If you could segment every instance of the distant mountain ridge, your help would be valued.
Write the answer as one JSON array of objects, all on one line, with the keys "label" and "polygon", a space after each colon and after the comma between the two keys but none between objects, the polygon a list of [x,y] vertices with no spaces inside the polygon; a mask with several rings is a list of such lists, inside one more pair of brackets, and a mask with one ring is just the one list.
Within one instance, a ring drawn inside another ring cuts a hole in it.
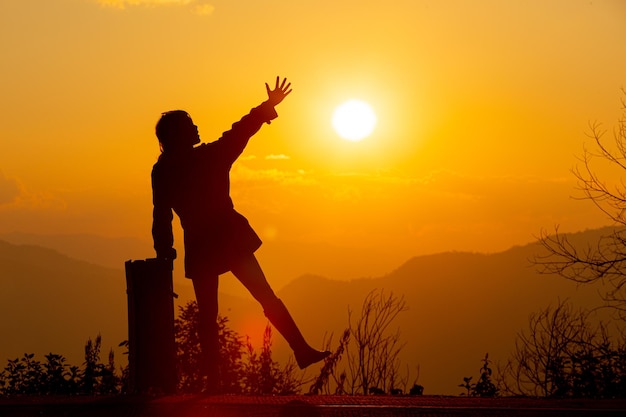
[{"label": "distant mountain ridge", "polygon": [[[453,252],[413,257],[388,274],[375,278],[365,278],[340,281],[316,275],[303,275],[293,280],[278,291],[311,343],[320,347],[325,336],[335,333],[335,340],[348,323],[348,309],[358,315],[364,296],[374,288],[383,289],[405,298],[409,310],[401,314],[397,322],[406,343],[402,359],[411,369],[420,366],[420,382],[429,394],[458,394],[458,386],[464,376],[476,375],[486,351],[494,361],[505,361],[513,347],[514,336],[526,325],[529,314],[559,299],[569,298],[579,305],[588,306],[600,304],[595,288],[576,285],[559,277],[538,274],[529,261],[542,249],[537,242],[493,254]],[[111,268],[72,258],[58,251],[31,245],[17,245],[0,241],[0,362],[30,352],[42,355],[51,352],[63,354],[74,364],[80,364],[85,340],[102,332],[104,348],[113,347],[126,338],[126,298],[123,265]],[[259,335],[267,322],[259,305],[245,296],[242,286],[236,292],[239,296],[220,294],[220,312],[229,318],[233,329],[242,335]],[[175,281],[175,291],[181,294],[180,304],[193,297],[189,280]],[[591,241],[610,229],[601,229],[572,234],[572,239],[579,242]],[[289,351],[281,336],[274,337],[274,351],[278,358],[285,358]]]},{"label": "distant mountain ridge", "polygon": [[125,331],[126,306],[124,277],[122,271],[104,267],[73,259],[54,250],[30,245],[13,245],[0,240],[0,360],[18,357],[25,353],[34,353],[42,355],[52,352],[62,354],[75,360],[82,358],[82,350],[88,337],[94,338],[100,332],[104,338],[104,346],[116,346],[127,337]]},{"label": "distant mountain ridge", "polygon": [[[348,282],[332,281],[313,276],[302,276],[281,290],[280,295],[288,305],[293,305],[293,315],[307,324],[306,333],[317,337],[326,331],[333,332],[337,337],[348,324],[348,309],[358,316],[364,298],[369,291],[379,288],[405,298],[409,310],[398,317],[397,323],[407,344],[403,350],[402,359],[410,367],[420,366],[420,382],[430,394],[458,394],[457,385],[463,382],[463,377],[474,375],[476,380],[485,352],[495,363],[506,361],[513,349],[516,334],[526,328],[530,314],[566,298],[578,306],[591,308],[602,304],[597,286],[581,286],[557,276],[539,274],[531,260],[544,249],[537,242],[493,254],[453,252],[413,257],[393,272],[379,278],[353,280]],[[607,233],[610,228],[577,233],[569,236],[573,242],[582,243]],[[306,305],[297,304],[296,300],[307,300]],[[314,316],[315,322],[306,319]]]},{"label": "distant mountain ridge", "polygon": [[[266,274],[275,288],[279,288],[306,272],[325,276],[336,279],[350,279],[366,276],[381,276],[409,257],[391,253],[386,249],[365,249],[349,248],[313,243],[306,244],[289,242],[264,242],[257,255]],[[43,235],[28,233],[13,232],[0,234],[0,240],[17,245],[27,244],[51,248],[73,258],[112,268],[123,268],[124,261],[154,257],[154,252],[150,236],[145,239],[131,237],[111,238],[88,234],[61,234]],[[183,278],[182,263],[184,252],[181,242],[176,241],[175,246],[178,252],[180,265],[176,265],[175,273],[178,278]],[[239,289],[226,280],[225,290]],[[283,262],[287,258],[291,262]]]},{"label": "distant mountain ridge", "polygon": [[0,240],[17,245],[33,245],[53,249],[72,258],[111,268],[123,268],[124,262],[130,259],[137,259],[152,256],[153,252],[150,242],[135,238],[127,237],[111,238],[88,234],[63,234],[43,235],[28,233],[13,232],[0,234]]}]

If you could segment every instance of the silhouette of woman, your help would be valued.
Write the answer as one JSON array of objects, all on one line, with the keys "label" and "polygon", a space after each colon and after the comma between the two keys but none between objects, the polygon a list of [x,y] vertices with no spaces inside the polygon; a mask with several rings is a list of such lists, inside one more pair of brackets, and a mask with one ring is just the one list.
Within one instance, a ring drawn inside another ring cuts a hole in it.
[{"label": "silhouette of woman", "polygon": [[173,211],[179,217],[184,233],[185,261],[185,275],[192,280],[199,310],[199,334],[202,352],[202,372],[208,377],[207,390],[216,390],[217,382],[219,354],[217,318],[218,310],[218,276],[230,270],[261,305],[267,318],[288,342],[301,369],[322,360],[330,353],[316,350],[306,342],[287,309],[271,288],[254,254],[262,243],[244,216],[235,211],[229,192],[230,185],[229,174],[232,165],[243,151],[249,140],[262,126],[277,117],[275,108],[291,91],[291,84],[277,77],[274,90],[265,83],[268,99],[251,111],[214,142],[197,145],[200,141],[197,127],[185,111],[176,110],[163,113],[156,126],[156,133],[162,152],[152,171],[153,209],[153,221],[152,232],[157,258],[172,260],[176,258],[172,229]]}]

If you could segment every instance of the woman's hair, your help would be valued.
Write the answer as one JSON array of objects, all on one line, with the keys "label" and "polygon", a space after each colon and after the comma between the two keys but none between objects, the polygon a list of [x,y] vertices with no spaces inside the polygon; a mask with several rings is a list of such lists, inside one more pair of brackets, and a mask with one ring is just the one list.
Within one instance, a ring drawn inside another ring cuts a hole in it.
[{"label": "woman's hair", "polygon": [[172,147],[177,134],[183,121],[186,121],[190,116],[186,111],[180,110],[174,110],[172,111],[164,112],[156,125],[156,135],[162,147],[162,151],[165,151]]}]

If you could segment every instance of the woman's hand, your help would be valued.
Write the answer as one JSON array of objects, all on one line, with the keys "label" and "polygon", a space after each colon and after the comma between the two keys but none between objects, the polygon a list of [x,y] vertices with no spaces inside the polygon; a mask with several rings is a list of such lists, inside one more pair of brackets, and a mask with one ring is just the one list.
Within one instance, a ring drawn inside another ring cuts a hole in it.
[{"label": "woman's hand", "polygon": [[287,95],[291,93],[292,89],[290,87],[292,83],[287,83],[287,78],[283,78],[282,83],[277,75],[275,87],[272,91],[267,83],[265,84],[268,96],[268,101],[273,107],[282,102]]}]

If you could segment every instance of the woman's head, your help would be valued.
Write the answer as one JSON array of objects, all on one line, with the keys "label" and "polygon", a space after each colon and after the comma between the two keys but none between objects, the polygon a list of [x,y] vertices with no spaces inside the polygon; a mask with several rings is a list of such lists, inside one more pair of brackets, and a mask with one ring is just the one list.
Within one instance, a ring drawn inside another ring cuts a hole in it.
[{"label": "woman's head", "polygon": [[156,135],[161,145],[164,152],[173,151],[189,148],[200,142],[197,126],[193,122],[188,113],[182,110],[174,110],[163,113],[156,126]]}]

